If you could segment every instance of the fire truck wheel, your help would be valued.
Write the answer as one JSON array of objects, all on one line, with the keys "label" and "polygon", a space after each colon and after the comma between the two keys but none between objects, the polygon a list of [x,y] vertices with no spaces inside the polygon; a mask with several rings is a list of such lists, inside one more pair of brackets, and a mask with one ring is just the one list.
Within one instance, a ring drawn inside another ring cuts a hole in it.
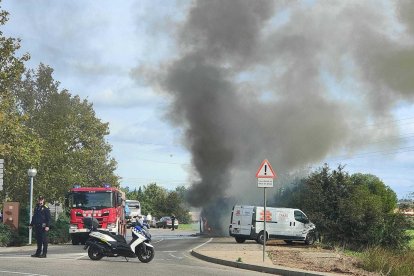
[{"label": "fire truck wheel", "polygon": [[79,242],[79,237],[76,235],[72,235],[71,238],[73,246],[74,245],[78,245],[80,241]]}]

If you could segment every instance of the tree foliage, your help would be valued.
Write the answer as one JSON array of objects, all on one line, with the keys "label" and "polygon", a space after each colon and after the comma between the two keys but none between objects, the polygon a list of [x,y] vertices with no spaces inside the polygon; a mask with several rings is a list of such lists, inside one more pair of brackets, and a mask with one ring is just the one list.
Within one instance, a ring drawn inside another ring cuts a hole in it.
[{"label": "tree foliage", "polygon": [[286,191],[277,201],[287,206],[302,209],[316,225],[326,242],[340,243],[346,246],[357,247],[379,245],[390,247],[404,247],[408,241],[404,231],[408,225],[407,220],[401,215],[394,212],[397,205],[397,195],[377,177],[373,175],[359,173],[350,175],[344,171],[341,165],[335,170],[331,170],[326,164],[324,166]]},{"label": "tree foliage", "polygon": [[189,210],[186,204],[185,199],[185,195],[187,191],[185,187],[178,187],[173,191],[169,191],[164,188],[159,186],[155,183],[151,183],[141,188],[141,187],[137,190],[129,191],[128,187],[124,189],[127,199],[139,200],[141,204],[142,212],[145,215],[149,213],[153,216],[159,218],[166,216],[171,216],[173,213],[181,223],[189,223],[191,219],[189,214]]},{"label": "tree foliage", "polygon": [[[26,172],[31,164],[38,162],[40,154],[39,137],[24,125],[26,118],[19,113],[16,105],[16,101],[13,92],[17,87],[25,69],[23,63],[29,59],[29,55],[26,54],[20,57],[16,56],[16,52],[20,47],[20,39],[5,37],[0,30],[0,158],[5,160],[4,181],[4,190],[8,183],[23,182],[27,183],[27,176]],[[4,25],[7,21],[9,14],[5,11],[0,11],[0,26]],[[10,190],[15,189],[19,189],[9,184]],[[24,193],[27,189],[19,190]],[[3,190],[0,195],[5,193]],[[24,166],[25,170],[21,169]]]},{"label": "tree foliage", "polygon": [[[18,58],[15,53],[20,47],[20,39],[6,38],[0,31],[0,158],[5,160],[4,179],[4,191],[0,193],[0,198],[24,203],[28,202],[28,182],[27,170],[31,167],[35,167],[38,171],[35,181],[34,191],[35,195],[43,194],[50,200],[62,200],[66,191],[75,183],[91,186],[97,186],[107,182],[115,186],[119,186],[119,178],[115,173],[116,161],[110,157],[111,147],[105,140],[105,136],[109,134],[108,124],[102,122],[96,116],[92,105],[58,86],[61,84],[53,79],[53,69],[46,65],[40,64],[37,70],[26,69],[23,63],[29,59],[28,53]],[[0,10],[0,25],[6,24],[8,13]]]},{"label": "tree foliage", "polygon": [[90,186],[96,186],[106,182],[117,185],[119,180],[115,175],[116,161],[109,156],[112,147],[105,141],[105,136],[109,133],[108,124],[100,121],[95,115],[92,105],[85,100],[81,100],[78,96],[73,96],[66,90],[59,91],[59,83],[52,79],[53,68],[41,64],[36,71],[30,70],[26,72],[25,78],[16,92],[16,96],[21,113],[28,117],[27,124],[41,139],[43,151],[38,166],[37,182],[39,183],[37,191],[42,194],[48,194],[50,199],[61,199],[65,191],[75,183],[80,183]]}]

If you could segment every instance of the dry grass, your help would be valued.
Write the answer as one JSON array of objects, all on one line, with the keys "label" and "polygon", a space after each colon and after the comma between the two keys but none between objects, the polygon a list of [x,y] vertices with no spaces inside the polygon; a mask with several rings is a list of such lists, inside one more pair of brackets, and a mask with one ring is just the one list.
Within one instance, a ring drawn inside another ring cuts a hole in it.
[{"label": "dry grass", "polygon": [[410,249],[402,252],[400,251],[398,252],[377,247],[375,248],[369,249],[362,254],[362,267],[366,270],[380,273],[381,275],[398,276],[410,276],[414,275],[414,250]]}]

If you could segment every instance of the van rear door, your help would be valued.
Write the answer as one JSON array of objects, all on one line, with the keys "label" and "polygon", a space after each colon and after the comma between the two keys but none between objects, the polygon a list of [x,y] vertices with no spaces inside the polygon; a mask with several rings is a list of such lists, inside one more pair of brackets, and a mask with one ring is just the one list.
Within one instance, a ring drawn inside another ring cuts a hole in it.
[{"label": "van rear door", "polygon": [[233,212],[232,221],[232,225],[231,230],[233,234],[246,235],[250,235],[252,222],[253,206],[235,206]]}]

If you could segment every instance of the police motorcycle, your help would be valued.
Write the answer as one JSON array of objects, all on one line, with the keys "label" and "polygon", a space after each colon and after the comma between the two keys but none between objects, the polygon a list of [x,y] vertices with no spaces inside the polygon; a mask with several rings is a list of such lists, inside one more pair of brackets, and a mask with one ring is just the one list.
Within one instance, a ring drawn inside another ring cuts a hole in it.
[{"label": "police motorcycle", "polygon": [[154,257],[154,247],[150,244],[151,236],[149,232],[145,230],[142,226],[136,223],[135,222],[131,228],[132,234],[132,239],[128,244],[122,235],[117,235],[107,231],[98,230],[99,223],[98,223],[97,219],[92,217],[83,218],[84,225],[90,229],[89,238],[86,242],[84,250],[88,250],[88,255],[91,260],[99,260],[103,257],[116,257],[121,256],[126,258],[124,259],[137,257],[141,262],[146,263],[150,262]]}]

